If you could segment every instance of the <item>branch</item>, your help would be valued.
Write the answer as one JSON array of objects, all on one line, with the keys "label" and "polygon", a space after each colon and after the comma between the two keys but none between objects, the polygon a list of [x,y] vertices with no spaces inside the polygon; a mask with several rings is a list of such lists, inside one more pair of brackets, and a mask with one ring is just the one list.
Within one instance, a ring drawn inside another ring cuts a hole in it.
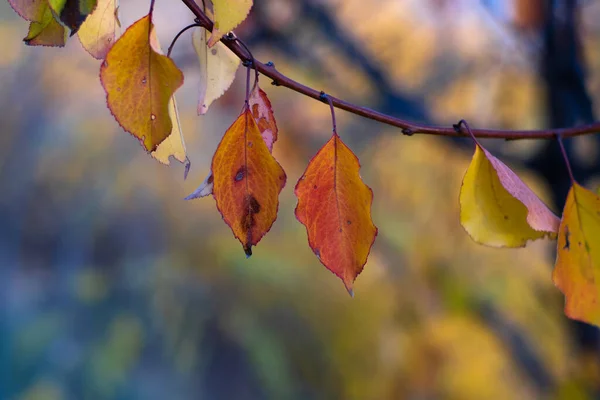
[{"label": "branch", "polygon": [[[470,135],[458,126],[445,127],[417,124],[344,101],[328,94],[327,96],[335,107],[369,119],[400,128],[405,135],[424,134],[453,137],[466,137]],[[567,128],[540,130],[509,130],[471,129],[474,136],[481,138],[490,138],[511,140],[524,139],[555,139],[558,134],[564,138],[597,133],[600,132],[600,121],[590,124]],[[324,102],[322,92],[297,82],[276,70],[275,66],[271,63],[265,64],[255,59],[252,67],[265,76],[271,79],[276,86],[283,86],[319,101]],[[251,55],[239,43],[234,37],[225,35],[221,40],[233,53],[243,61],[249,63],[252,59]],[[181,0],[189,8],[196,17],[198,24],[210,32],[213,28],[213,23],[203,12],[194,0]]]}]

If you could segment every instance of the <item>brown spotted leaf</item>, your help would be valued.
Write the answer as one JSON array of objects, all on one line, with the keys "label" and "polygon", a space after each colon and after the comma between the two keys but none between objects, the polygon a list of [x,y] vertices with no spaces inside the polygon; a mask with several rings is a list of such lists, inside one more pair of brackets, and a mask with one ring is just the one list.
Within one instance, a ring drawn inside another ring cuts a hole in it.
[{"label": "brown spotted leaf", "polygon": [[249,110],[246,109],[226,132],[221,141],[213,157],[211,168],[213,173],[213,195],[216,201],[217,207],[226,223],[230,226],[235,236],[242,244],[247,257],[252,254],[252,246],[256,245],[269,230],[277,216],[279,202],[278,197],[286,182],[286,174],[282,168],[269,151]]}]

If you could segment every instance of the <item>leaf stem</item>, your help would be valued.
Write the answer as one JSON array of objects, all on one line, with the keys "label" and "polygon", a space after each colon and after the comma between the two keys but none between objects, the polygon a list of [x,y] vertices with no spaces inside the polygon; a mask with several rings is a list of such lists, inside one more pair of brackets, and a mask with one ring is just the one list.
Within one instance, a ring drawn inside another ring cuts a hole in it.
[{"label": "leaf stem", "polygon": [[[419,124],[389,115],[364,107],[359,106],[338,98],[328,96],[335,107],[363,117],[402,129],[403,133],[408,135],[419,134],[424,134],[451,137],[468,137],[468,133],[456,130],[452,127]],[[526,139],[554,139],[558,133],[565,138],[600,133],[600,121],[589,124],[566,128],[537,130],[514,130],[472,129],[473,137],[511,140]],[[243,61],[252,61],[252,68],[271,79],[276,86],[283,86],[299,93],[320,101],[321,92],[296,81],[279,72],[272,63],[265,64],[253,58],[238,40],[231,40],[226,36],[220,40],[235,54]],[[213,23],[202,11],[194,0],[181,0],[197,18],[200,24],[210,32],[213,28]]]},{"label": "leaf stem", "polygon": [[332,101],[329,95],[328,96],[325,92],[321,92],[321,99],[323,100],[327,100],[328,103],[330,107],[331,114],[332,120],[333,132],[336,136],[337,134],[337,126],[335,113],[335,109]]},{"label": "leaf stem", "polygon": [[460,132],[461,131],[461,127],[463,124],[465,128],[469,136],[470,136],[477,146],[482,147],[478,140],[473,133],[469,125],[465,119],[461,119],[456,125],[453,125],[453,127],[456,131]]},{"label": "leaf stem", "polygon": [[167,55],[167,57],[170,57],[171,55],[172,50],[176,42],[183,33],[190,29],[194,27],[200,27],[202,26],[198,23],[194,23],[187,26],[178,32],[178,33],[174,38],[168,48]]},{"label": "leaf stem", "polygon": [[564,145],[562,137],[560,134],[556,134],[556,138],[560,148],[569,176],[571,183],[575,183],[575,179],[566,149]]}]

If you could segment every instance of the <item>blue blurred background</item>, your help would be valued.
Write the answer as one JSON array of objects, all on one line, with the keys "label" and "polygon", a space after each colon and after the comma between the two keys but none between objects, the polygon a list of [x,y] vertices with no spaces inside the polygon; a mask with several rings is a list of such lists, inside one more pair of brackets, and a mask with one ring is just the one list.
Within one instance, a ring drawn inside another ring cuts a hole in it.
[{"label": "blue blurred background", "polygon": [[[587,399],[600,398],[600,337],[597,329],[565,319],[562,296],[551,282],[554,242],[536,242],[521,250],[498,250],[475,245],[458,224],[458,191],[473,150],[469,141],[402,135],[395,129],[338,111],[338,132],[361,159],[363,180],[374,189],[373,218],[380,231],[364,271],[356,281],[354,300],[349,297],[340,281],[320,264],[308,247],[304,227],[295,220],[293,188],[309,160],[330,134],[329,107],[260,79],[272,102],[281,134],[273,152],[288,174],[288,183],[282,193],[278,220],[248,260],[218,213],[212,198],[184,201],[206,176],[217,142],[241,109],[245,87],[242,70],[230,91],[202,117],[196,116],[197,63],[187,31],[172,54],[187,79],[176,95],[192,170],[184,182],[182,165],[163,166],[143,152],[136,140],[121,130],[108,111],[98,78],[99,62],[91,58],[73,37],[64,49],[26,47],[22,42],[28,27],[4,1],[0,4],[0,399],[39,400],[86,399]],[[562,0],[257,0],[249,19],[236,32],[251,47],[257,59],[274,62],[278,69],[296,80],[359,104],[415,121],[449,125],[465,117],[473,127],[534,128],[566,126],[593,121],[600,87],[600,1]],[[515,169],[559,213],[570,184],[556,146],[551,142],[486,142],[489,149]],[[578,180],[595,190],[599,169],[597,137],[584,137],[567,142]],[[191,13],[177,1],[157,0],[154,20],[164,49],[179,29],[193,21]],[[119,7],[123,28],[147,13],[148,2],[131,0]]]}]

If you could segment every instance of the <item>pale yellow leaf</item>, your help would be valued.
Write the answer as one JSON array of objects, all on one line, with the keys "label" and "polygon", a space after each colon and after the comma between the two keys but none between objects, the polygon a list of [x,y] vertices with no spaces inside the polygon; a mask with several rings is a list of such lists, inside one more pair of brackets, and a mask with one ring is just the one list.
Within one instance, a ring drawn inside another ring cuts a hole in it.
[{"label": "pale yellow leaf", "polygon": [[100,59],[104,59],[120,33],[120,26],[117,13],[119,5],[117,0],[98,0],[96,8],[86,19],[79,29],[78,34],[79,39],[83,47],[95,58]]},{"label": "pale yellow leaf", "polygon": [[236,72],[240,64],[239,58],[224,45],[220,42],[210,50],[206,43],[206,32],[202,27],[194,30],[192,36],[192,40],[194,48],[198,57],[200,68],[200,82],[199,93],[198,114],[201,115],[205,114],[212,102],[222,96],[231,85],[235,77]]}]

